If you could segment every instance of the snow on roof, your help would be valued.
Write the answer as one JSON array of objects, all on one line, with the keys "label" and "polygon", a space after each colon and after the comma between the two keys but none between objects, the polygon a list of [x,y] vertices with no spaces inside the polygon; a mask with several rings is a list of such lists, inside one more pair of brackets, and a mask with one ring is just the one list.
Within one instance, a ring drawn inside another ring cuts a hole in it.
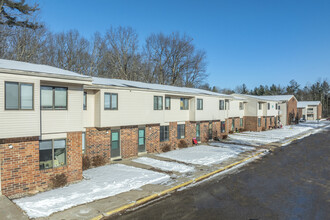
[{"label": "snow on roof", "polygon": [[148,83],[133,81],[117,79],[93,77],[93,84],[98,85],[114,86],[123,87],[137,88],[154,90],[167,91],[183,93],[199,94],[210,95],[228,97],[232,98],[232,96],[224,94],[209,91],[201,89],[192,88],[184,87],[180,87],[165,85]]},{"label": "snow on roof", "polygon": [[278,101],[286,101],[290,100],[293,96],[294,95],[275,95],[271,96],[263,96],[261,97],[265,98],[269,100]]},{"label": "snow on roof", "polygon": [[83,75],[70,71],[46,65],[36,64],[18,61],[0,59],[0,69],[5,69],[16,70],[33,72],[37,72],[51,74],[61,75],[66,76],[77,77],[86,78],[86,79],[91,77],[84,75]]},{"label": "snow on roof", "polygon": [[304,108],[308,106],[315,105],[319,105],[320,103],[320,101],[300,101],[297,103],[297,107],[300,108]]},{"label": "snow on roof", "polygon": [[243,97],[255,99],[261,101],[259,100],[264,101],[276,101],[278,100],[269,99],[264,96],[249,95],[245,94],[232,94],[232,96],[241,96]]}]

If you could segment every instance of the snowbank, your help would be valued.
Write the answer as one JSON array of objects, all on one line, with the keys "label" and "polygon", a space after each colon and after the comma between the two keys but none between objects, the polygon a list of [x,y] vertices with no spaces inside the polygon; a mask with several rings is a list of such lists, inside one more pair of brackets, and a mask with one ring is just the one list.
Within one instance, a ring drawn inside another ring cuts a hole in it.
[{"label": "snowbank", "polygon": [[202,165],[210,165],[220,163],[229,158],[236,156],[240,153],[245,151],[254,149],[255,148],[229,144],[224,144],[220,143],[216,145],[219,147],[203,145],[172,151],[160,154],[158,156],[184,162],[186,163]]},{"label": "snowbank", "polygon": [[193,167],[178,163],[174,162],[163,161],[150,158],[146,157],[142,157],[132,160],[135,162],[144,164],[157,168],[161,170],[168,171],[174,171],[182,173],[190,172],[194,171],[194,169]]},{"label": "snowbank", "polygon": [[15,200],[13,201],[24,210],[28,215],[31,218],[43,217],[48,216],[55,212],[61,211],[75,206],[111,196],[124,192],[139,188],[144,185],[149,184],[154,184],[167,181],[170,177],[167,175],[143,169],[128,166],[120,164],[115,164],[113,165],[108,165],[88,170],[83,173],[85,180],[82,181],[76,184],[72,184],[66,187],[56,189],[35,195],[36,196],[27,197]]}]

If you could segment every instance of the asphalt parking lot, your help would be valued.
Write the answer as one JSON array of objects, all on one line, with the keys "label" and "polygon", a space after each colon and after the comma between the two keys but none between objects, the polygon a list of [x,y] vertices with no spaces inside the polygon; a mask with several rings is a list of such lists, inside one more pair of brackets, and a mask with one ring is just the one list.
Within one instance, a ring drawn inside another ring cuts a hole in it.
[{"label": "asphalt parking lot", "polygon": [[275,150],[261,159],[253,162],[241,168],[234,173],[229,175],[215,177],[194,187],[174,193],[170,196],[154,202],[137,209],[111,217],[111,219],[117,218],[122,219],[327,219],[330,215],[330,129],[329,127],[320,132],[312,135],[303,139],[297,140],[286,146]]}]

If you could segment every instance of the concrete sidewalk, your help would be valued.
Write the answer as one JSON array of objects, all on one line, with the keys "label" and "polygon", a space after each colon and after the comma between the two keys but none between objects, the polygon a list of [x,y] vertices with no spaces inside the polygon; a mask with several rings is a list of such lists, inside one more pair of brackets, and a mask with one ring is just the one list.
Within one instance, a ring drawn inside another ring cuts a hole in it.
[{"label": "concrete sidewalk", "polygon": [[18,207],[5,196],[1,195],[0,198],[0,219],[3,220],[25,220],[29,219]]}]

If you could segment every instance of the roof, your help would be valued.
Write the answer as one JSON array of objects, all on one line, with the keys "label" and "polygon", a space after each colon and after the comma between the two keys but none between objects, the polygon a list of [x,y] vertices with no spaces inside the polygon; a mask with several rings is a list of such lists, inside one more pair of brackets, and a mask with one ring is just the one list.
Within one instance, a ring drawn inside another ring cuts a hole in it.
[{"label": "roof", "polygon": [[0,59],[0,69],[18,70],[21,71],[34,72],[50,74],[52,74],[60,76],[74,77],[78,77],[87,79],[91,78],[91,77],[62,69],[47,65],[35,64],[25,62],[17,61],[10,60]]},{"label": "roof", "polygon": [[232,98],[232,96],[224,94],[213,92],[206,90],[201,89],[184,87],[180,87],[165,85],[148,83],[133,81],[117,79],[93,77],[93,82],[91,82],[95,85],[99,85],[114,86],[132,88],[137,88],[151,90],[168,91],[172,92],[187,93],[197,95],[195,94],[207,95],[220,96]]},{"label": "roof", "polygon": [[320,101],[299,101],[297,104],[297,108],[304,108],[308,106],[317,105],[321,104],[320,103]]},{"label": "roof", "polygon": [[241,97],[250,98],[254,99],[258,101],[276,101],[278,100],[269,99],[265,96],[248,95],[246,94],[232,94],[232,96],[237,97],[237,96]]},{"label": "roof", "polygon": [[261,97],[265,98],[269,100],[278,101],[286,101],[290,100],[293,96],[294,98],[294,95],[274,95],[272,96],[263,96]]}]

